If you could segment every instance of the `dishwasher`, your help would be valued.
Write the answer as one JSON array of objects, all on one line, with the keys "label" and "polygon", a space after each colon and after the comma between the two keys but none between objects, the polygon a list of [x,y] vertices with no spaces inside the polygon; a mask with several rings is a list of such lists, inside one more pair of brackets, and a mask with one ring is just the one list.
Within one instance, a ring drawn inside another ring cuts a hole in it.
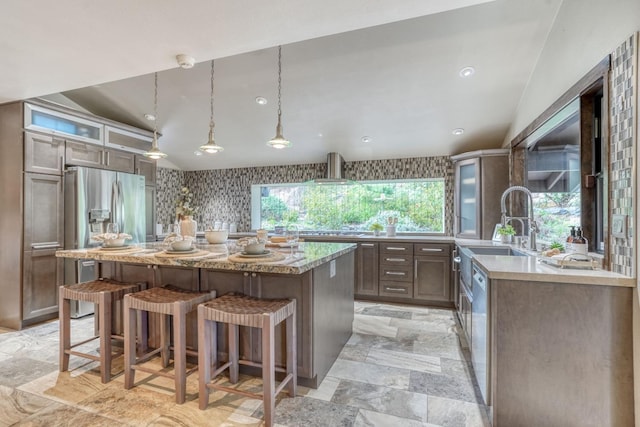
[{"label": "dishwasher", "polygon": [[490,405],[490,342],[490,322],[488,318],[489,313],[488,282],[486,274],[480,268],[473,264],[472,289],[473,300],[471,317],[473,326],[471,336],[471,353],[472,363],[476,378],[478,384],[483,398],[486,405]]}]

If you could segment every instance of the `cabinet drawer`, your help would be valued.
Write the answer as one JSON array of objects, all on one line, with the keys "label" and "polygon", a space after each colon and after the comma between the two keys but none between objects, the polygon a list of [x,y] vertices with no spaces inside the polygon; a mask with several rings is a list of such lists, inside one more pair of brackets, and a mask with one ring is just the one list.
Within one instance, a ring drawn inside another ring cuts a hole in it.
[{"label": "cabinet drawer", "polygon": [[399,298],[412,298],[412,284],[404,282],[380,281],[379,295],[383,296],[387,296]]},{"label": "cabinet drawer", "polygon": [[411,265],[413,257],[407,254],[402,254],[382,253],[380,256],[380,264],[392,266],[393,265]]},{"label": "cabinet drawer", "polygon": [[414,252],[416,256],[451,256],[451,247],[449,244],[427,243],[414,244]]},{"label": "cabinet drawer", "polygon": [[392,265],[393,266],[385,265],[380,265],[380,274],[379,276],[380,280],[386,280],[408,282],[413,282],[412,271],[412,266]]},{"label": "cabinet drawer", "polygon": [[400,254],[413,255],[413,244],[409,243],[380,243],[380,253]]}]

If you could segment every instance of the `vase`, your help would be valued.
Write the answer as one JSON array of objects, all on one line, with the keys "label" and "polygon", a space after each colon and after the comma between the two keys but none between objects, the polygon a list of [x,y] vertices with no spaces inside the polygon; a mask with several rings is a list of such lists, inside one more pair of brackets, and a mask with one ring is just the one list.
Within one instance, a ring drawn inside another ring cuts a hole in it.
[{"label": "vase", "polygon": [[191,216],[183,216],[180,222],[180,234],[183,236],[190,236],[194,238],[196,237],[197,223]]},{"label": "vase", "polygon": [[380,230],[374,230],[373,233],[374,236],[379,236],[380,234]]},{"label": "vase", "polygon": [[506,244],[511,243],[512,239],[512,235],[501,235],[501,242]]},{"label": "vase", "polygon": [[396,226],[394,225],[387,225],[386,228],[386,236],[389,237],[395,237],[396,235]]}]

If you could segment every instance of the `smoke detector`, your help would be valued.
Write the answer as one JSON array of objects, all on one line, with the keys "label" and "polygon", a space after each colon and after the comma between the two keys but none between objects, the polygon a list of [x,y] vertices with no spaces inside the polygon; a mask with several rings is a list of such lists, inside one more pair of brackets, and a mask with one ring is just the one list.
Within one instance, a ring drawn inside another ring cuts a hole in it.
[{"label": "smoke detector", "polygon": [[176,58],[177,62],[180,67],[184,69],[188,69],[192,68],[195,64],[195,59],[191,56],[184,54],[180,54],[176,56]]}]

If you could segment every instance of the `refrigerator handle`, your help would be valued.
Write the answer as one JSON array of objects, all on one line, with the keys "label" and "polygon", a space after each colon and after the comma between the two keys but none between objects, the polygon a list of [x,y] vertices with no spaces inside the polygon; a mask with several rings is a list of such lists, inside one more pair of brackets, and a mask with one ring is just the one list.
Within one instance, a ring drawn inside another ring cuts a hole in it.
[{"label": "refrigerator handle", "polygon": [[119,217],[118,221],[121,232],[125,232],[125,223],[124,225],[125,217],[125,206],[121,181],[117,180],[118,192],[118,197],[117,206],[119,213]]},{"label": "refrigerator handle", "polygon": [[118,206],[119,208],[118,198],[119,200],[118,182],[114,181],[112,185],[111,206],[111,223],[119,223],[119,213]]}]

